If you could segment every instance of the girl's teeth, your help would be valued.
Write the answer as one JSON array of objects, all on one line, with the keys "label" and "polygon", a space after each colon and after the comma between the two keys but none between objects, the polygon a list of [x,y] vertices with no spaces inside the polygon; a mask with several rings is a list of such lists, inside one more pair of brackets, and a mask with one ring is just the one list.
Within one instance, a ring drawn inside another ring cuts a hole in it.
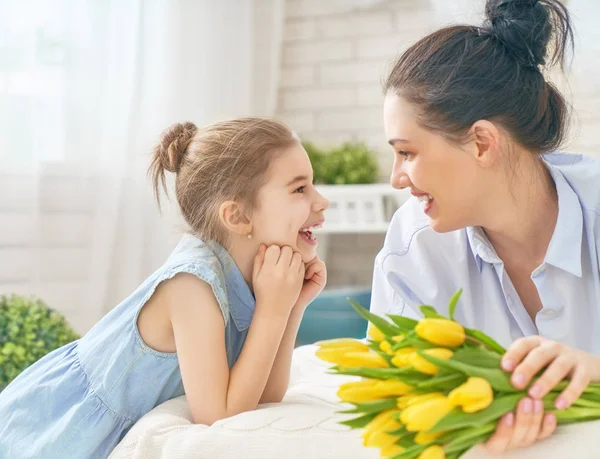
[{"label": "girl's teeth", "polygon": [[433,196],[429,194],[430,195],[425,195],[417,196],[418,201],[421,202],[427,202],[425,201],[433,200]]}]

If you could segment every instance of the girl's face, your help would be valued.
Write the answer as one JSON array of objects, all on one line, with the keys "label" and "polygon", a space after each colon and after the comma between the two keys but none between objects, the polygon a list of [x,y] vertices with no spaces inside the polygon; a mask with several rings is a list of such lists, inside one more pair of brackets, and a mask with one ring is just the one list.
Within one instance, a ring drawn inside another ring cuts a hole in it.
[{"label": "girl's face", "polygon": [[425,129],[418,125],[416,115],[412,105],[397,95],[391,93],[386,96],[384,107],[384,121],[386,136],[395,153],[393,168],[390,181],[393,187],[398,189],[409,188],[412,194],[422,202],[424,212],[429,216],[431,227],[438,232],[446,232],[478,224],[479,217],[489,189],[477,161],[476,146],[474,141],[459,147],[449,142],[440,135]]},{"label": "girl's face", "polygon": [[270,245],[289,246],[300,253],[303,261],[307,263],[316,257],[317,239],[310,230],[321,226],[324,221],[324,212],[329,206],[329,201],[319,194],[313,185],[313,170],[308,155],[299,143],[283,151],[273,160],[267,173],[267,181],[259,191],[257,200],[258,204],[252,215],[252,237],[259,243]]}]

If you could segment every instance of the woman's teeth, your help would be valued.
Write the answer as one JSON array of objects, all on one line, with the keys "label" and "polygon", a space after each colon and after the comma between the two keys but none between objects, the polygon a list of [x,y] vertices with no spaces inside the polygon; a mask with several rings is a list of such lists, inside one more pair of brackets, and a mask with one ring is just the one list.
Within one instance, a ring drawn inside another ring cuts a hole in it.
[{"label": "woman's teeth", "polygon": [[434,199],[432,195],[428,194],[429,195],[423,195],[417,196],[418,201],[420,202],[424,202],[429,201]]}]

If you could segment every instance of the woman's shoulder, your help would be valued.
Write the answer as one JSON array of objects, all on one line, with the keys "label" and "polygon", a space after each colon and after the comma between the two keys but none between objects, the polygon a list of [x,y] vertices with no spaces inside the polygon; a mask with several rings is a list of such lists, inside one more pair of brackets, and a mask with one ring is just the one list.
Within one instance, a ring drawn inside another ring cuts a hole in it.
[{"label": "woman's shoulder", "polygon": [[544,155],[544,159],[549,166],[560,172],[573,190],[577,195],[584,211],[592,212],[597,215],[600,215],[600,180],[600,157],[577,153],[558,151]]}]

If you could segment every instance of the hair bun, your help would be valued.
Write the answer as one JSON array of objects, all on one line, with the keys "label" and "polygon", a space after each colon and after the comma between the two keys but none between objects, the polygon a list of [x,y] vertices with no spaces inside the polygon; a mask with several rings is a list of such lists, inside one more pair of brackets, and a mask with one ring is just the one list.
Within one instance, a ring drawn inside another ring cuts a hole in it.
[{"label": "hair bun", "polygon": [[171,172],[178,173],[187,148],[189,144],[198,130],[195,124],[191,122],[179,123],[174,124],[165,130],[161,135],[160,141],[155,151],[163,168]]},{"label": "hair bun", "polygon": [[[545,64],[548,45],[553,34],[553,27],[552,14],[558,8],[552,0],[544,2],[539,0],[488,0],[485,8],[486,22],[483,28],[501,42],[523,67],[537,67]],[[544,3],[548,4],[547,8]]]}]

